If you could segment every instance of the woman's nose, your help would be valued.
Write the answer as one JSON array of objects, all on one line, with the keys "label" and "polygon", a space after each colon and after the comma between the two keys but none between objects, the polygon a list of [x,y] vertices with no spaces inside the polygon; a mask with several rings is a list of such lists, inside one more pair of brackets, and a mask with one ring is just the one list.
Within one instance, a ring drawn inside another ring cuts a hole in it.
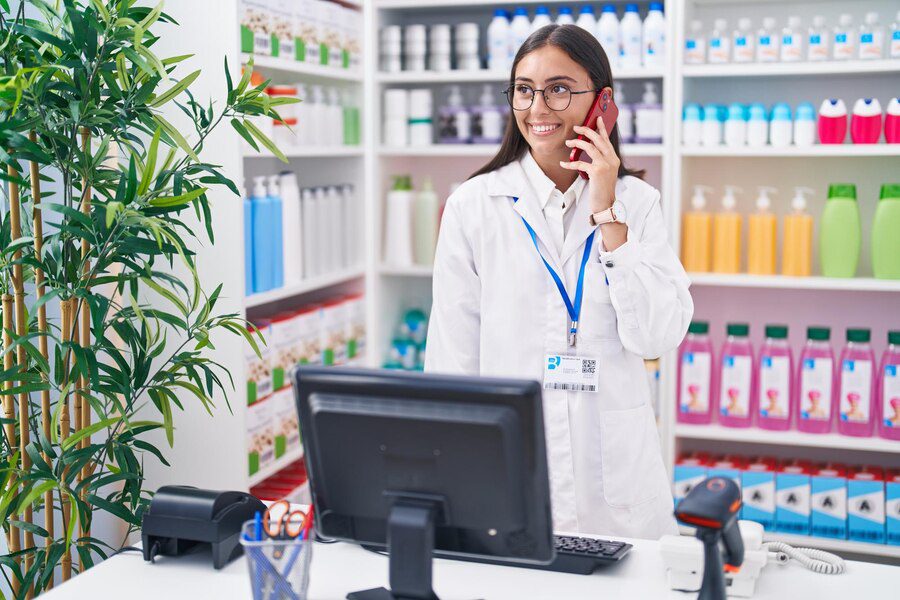
[{"label": "woman's nose", "polygon": [[533,116],[542,115],[546,115],[552,112],[547,105],[543,92],[535,92],[532,105],[530,111]]}]

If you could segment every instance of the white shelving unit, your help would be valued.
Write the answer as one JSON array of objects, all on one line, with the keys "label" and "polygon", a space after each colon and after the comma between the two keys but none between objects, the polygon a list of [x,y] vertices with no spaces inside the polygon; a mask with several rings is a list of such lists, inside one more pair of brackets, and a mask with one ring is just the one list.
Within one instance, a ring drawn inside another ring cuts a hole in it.
[{"label": "white shelving unit", "polygon": [[844,75],[890,74],[897,71],[897,59],[883,59],[881,60],[858,60],[784,63],[740,64],[720,64],[686,65],[682,66],[682,75],[686,78],[717,77],[721,78],[744,77],[766,77]]},{"label": "white shelving unit", "polygon": [[900,453],[900,441],[890,440],[876,437],[868,438],[853,437],[836,434],[813,434],[793,430],[785,431],[772,431],[755,428],[731,428],[718,425],[699,425],[677,424],[675,428],[676,435],[681,438],[700,440],[713,440],[742,443],[835,449],[882,453]]},{"label": "white shelving unit", "polygon": [[[327,158],[350,157],[362,157],[364,154],[362,147],[356,146],[336,146],[334,147],[308,148],[292,148],[283,150],[284,155],[289,159],[296,158]],[[257,152],[250,149],[244,149],[243,159],[277,159],[274,154],[268,151],[263,151]]]},{"label": "white shelving unit", "polygon": [[[499,145],[487,144],[436,144],[429,146],[425,146],[405,148],[379,147],[378,154],[383,157],[466,157],[489,158],[493,157],[499,149]],[[660,144],[623,144],[621,148],[622,153],[626,158],[639,157],[661,157],[664,153],[664,146]]]},{"label": "white shelving unit", "polygon": [[851,278],[843,279],[823,277],[802,277],[747,275],[745,274],[729,275],[702,273],[690,273],[692,284],[698,286],[740,287],[798,290],[825,290],[875,292],[900,292],[900,280],[885,280],[870,278]]},{"label": "white shelving unit", "polygon": [[272,73],[290,74],[305,81],[317,83],[331,83],[336,81],[362,83],[363,75],[358,71],[325,66],[308,63],[303,63],[283,58],[275,58],[268,56],[252,56],[242,52],[241,57],[241,63],[245,65],[253,58],[254,68],[260,71],[265,75]]},{"label": "white shelving unit", "polygon": [[257,485],[280,471],[285,467],[304,457],[302,447],[287,452],[276,461],[264,467],[249,477],[248,483],[248,487],[252,487]]},{"label": "white shelving unit", "polygon": [[766,146],[758,148],[754,147],[733,148],[721,147],[684,147],[681,151],[682,157],[725,158],[793,158],[836,157],[841,158],[872,157],[900,157],[900,144],[880,144],[862,145],[845,144],[839,145],[817,145],[809,147],[776,147]]},{"label": "white shelving unit", "polygon": [[244,304],[247,309],[260,307],[283,300],[298,297],[325,289],[363,277],[365,273],[364,268],[355,268],[345,271],[341,271],[303,281],[298,284],[250,295],[245,298]]},{"label": "white shelving unit", "polygon": [[[484,70],[472,71],[458,71],[436,72],[427,71],[419,72],[379,73],[376,77],[377,82],[383,84],[439,84],[462,83],[495,83],[506,82],[509,77],[509,72]],[[643,69],[623,69],[616,72],[616,79],[626,80],[633,79],[661,79],[664,75],[664,69],[641,68]]]}]

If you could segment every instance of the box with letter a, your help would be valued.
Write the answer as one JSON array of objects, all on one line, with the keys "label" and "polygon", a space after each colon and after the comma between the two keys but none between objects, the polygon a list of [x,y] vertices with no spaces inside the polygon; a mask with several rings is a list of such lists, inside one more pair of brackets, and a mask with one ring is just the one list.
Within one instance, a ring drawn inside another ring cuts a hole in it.
[{"label": "box with letter a", "polygon": [[674,466],[673,473],[673,495],[676,506],[693,488],[707,477],[707,468],[708,456],[702,453],[681,455]]},{"label": "box with letter a", "polygon": [[844,466],[836,464],[821,465],[814,471],[811,478],[811,533],[815,536],[846,539],[847,535],[847,491],[846,470]]},{"label": "box with letter a", "polygon": [[775,527],[775,475],[777,464],[775,458],[761,457],[750,462],[741,474],[742,486],[742,509],[741,518],[759,523],[768,531],[773,531]]},{"label": "box with letter a", "polygon": [[886,503],[885,501],[886,524],[886,540],[888,544],[895,545],[900,545],[900,469],[889,470],[886,476],[885,483]]},{"label": "box with letter a", "polygon": [[792,461],[782,465],[776,476],[776,506],[775,527],[776,531],[801,535],[809,535],[810,517],[810,464],[805,461]]},{"label": "box with letter a", "polygon": [[856,467],[851,469],[848,475],[848,539],[876,543],[885,543],[885,491],[883,471],[877,467]]}]

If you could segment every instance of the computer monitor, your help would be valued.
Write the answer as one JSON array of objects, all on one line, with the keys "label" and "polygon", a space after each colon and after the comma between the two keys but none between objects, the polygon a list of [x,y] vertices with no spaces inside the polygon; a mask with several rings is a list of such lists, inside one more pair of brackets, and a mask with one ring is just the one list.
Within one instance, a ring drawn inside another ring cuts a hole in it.
[{"label": "computer monitor", "polygon": [[554,557],[551,509],[540,384],[534,381],[464,377],[402,372],[300,366],[294,373],[294,390],[319,535],[388,549],[391,591],[380,588],[349,594],[350,599],[434,598],[431,573],[432,552],[500,558],[514,562],[549,563]]}]

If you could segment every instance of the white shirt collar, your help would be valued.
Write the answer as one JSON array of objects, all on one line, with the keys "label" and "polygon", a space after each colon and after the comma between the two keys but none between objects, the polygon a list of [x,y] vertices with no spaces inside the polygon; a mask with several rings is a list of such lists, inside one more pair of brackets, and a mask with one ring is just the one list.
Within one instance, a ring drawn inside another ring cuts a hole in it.
[{"label": "white shirt collar", "polygon": [[[520,161],[521,166],[525,172],[528,182],[533,189],[540,203],[541,209],[545,209],[549,200],[553,197],[553,193],[556,188],[552,180],[550,180],[537,163],[529,151],[526,151]],[[585,185],[585,181],[579,175],[566,191],[563,195],[571,197],[573,201],[569,205],[576,203],[581,194]]]}]

